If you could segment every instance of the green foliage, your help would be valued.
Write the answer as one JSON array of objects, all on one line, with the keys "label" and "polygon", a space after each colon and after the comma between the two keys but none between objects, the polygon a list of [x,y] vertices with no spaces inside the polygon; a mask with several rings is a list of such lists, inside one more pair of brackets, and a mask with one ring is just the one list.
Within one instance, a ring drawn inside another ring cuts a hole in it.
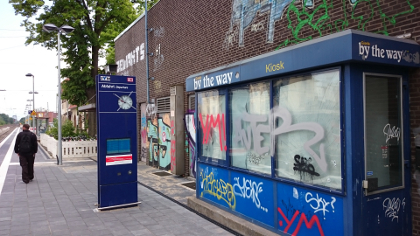
[{"label": "green foliage", "polygon": [[76,105],[84,105],[94,92],[94,77],[98,74],[100,50],[106,45],[113,47],[113,39],[138,17],[142,8],[141,3],[136,8],[130,0],[77,0],[67,1],[59,0],[55,1],[33,0],[8,0],[13,5],[16,14],[26,18],[21,25],[25,27],[30,34],[26,41],[27,46],[32,43],[41,45],[49,49],[57,49],[57,32],[51,32],[49,33],[42,31],[42,24],[51,23],[59,27],[63,25],[70,25],[76,29],[68,36],[61,36],[63,51],[63,60],[69,66],[61,70],[62,78],[70,78],[62,84],[63,93],[61,97]]},{"label": "green foliage", "polygon": [[53,126],[50,126],[48,130],[47,129],[46,134],[53,137],[57,140],[58,138],[58,121],[57,119],[53,119]]},{"label": "green foliage", "polygon": [[0,116],[0,125],[8,124],[12,124],[14,123],[14,119],[13,118],[8,116],[7,114],[1,113]]},{"label": "green foliage", "polygon": [[[78,131],[80,130],[75,131],[75,128],[70,120],[66,120],[62,125],[62,137],[70,137],[81,136],[85,136],[88,138],[90,138],[86,131]],[[53,121],[53,126],[48,127],[50,128],[46,131],[46,134],[53,137],[57,140],[58,138],[58,121],[59,120],[55,119]]]},{"label": "green foliage", "polygon": [[22,124],[26,123],[25,122],[25,117],[23,117],[18,121]]},{"label": "green foliage", "polygon": [[72,122],[70,120],[66,120],[62,125],[61,129],[62,127],[62,137],[71,137],[75,136],[75,127],[74,127]]}]

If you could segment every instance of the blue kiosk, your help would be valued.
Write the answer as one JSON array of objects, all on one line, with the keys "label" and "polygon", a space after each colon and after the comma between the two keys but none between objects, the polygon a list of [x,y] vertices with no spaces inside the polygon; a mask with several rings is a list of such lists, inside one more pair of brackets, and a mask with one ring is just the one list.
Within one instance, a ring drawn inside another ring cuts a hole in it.
[{"label": "blue kiosk", "polygon": [[411,203],[409,101],[408,77],[410,67],[420,67],[420,46],[413,41],[352,30],[344,31],[191,76],[186,79],[186,92],[196,91],[195,122],[197,126],[196,148],[198,155],[197,170],[196,197],[281,235],[411,235],[412,222]]},{"label": "blue kiosk", "polygon": [[101,210],[105,209],[123,207],[139,204],[138,200],[137,177],[137,144],[136,93],[136,78],[132,76],[98,75],[96,78],[96,101],[98,145],[97,159],[98,167],[98,209]]}]

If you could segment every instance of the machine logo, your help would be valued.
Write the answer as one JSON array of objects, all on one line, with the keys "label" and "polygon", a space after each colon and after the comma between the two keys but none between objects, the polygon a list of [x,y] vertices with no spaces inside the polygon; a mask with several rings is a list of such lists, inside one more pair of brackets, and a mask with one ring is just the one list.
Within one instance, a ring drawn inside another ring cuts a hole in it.
[{"label": "machine logo", "polygon": [[107,82],[111,81],[110,76],[100,76],[100,81],[109,81]]}]

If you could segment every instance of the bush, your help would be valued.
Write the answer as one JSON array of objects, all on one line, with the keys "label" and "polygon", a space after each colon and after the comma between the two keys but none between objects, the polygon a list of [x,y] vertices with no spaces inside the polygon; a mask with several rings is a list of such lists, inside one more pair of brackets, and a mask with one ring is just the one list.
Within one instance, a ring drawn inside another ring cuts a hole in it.
[{"label": "bush", "polygon": [[[71,137],[76,135],[75,131],[74,133],[75,128],[70,120],[66,120],[62,126],[61,128],[62,132],[62,137]],[[57,140],[58,138],[58,121],[59,120],[55,119],[53,121],[53,126],[49,128],[45,133],[53,137]]]}]

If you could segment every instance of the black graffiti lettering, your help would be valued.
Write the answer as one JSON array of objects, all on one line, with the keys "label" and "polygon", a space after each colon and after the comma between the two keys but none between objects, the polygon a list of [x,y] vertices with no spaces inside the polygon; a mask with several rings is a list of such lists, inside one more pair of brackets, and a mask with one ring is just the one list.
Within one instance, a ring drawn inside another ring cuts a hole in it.
[{"label": "black graffiti lettering", "polygon": [[248,152],[246,158],[247,156],[248,162],[252,163],[256,165],[260,165],[258,164],[266,157],[262,156],[258,156],[254,153],[250,152]]},{"label": "black graffiti lettering", "polygon": [[313,176],[320,176],[320,174],[316,172],[314,166],[311,164],[310,163],[312,159],[311,158],[311,157],[308,158],[302,157],[299,155],[295,155],[294,158],[295,161],[293,169],[295,172],[299,172],[300,176],[300,179],[303,180],[307,174],[309,175],[312,180]]},{"label": "black graffiti lettering", "polygon": [[144,160],[147,158],[147,149],[143,147],[141,147],[141,150],[140,159],[137,161]]}]

